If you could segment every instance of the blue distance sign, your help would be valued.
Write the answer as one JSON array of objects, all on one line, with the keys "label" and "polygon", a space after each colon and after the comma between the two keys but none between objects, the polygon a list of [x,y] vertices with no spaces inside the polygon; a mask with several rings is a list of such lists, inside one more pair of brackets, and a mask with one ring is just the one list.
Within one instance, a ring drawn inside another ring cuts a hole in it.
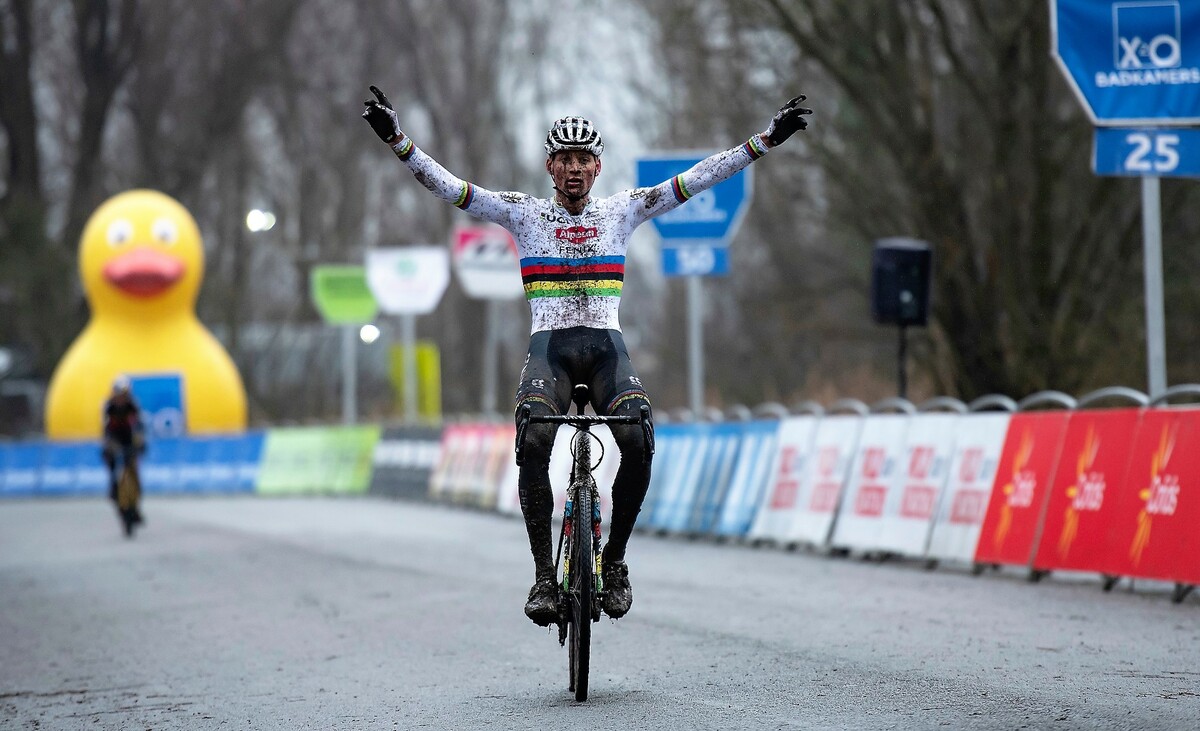
[{"label": "blue distance sign", "polygon": [[1121,128],[1105,127],[1096,129],[1092,170],[1098,175],[1177,177],[1200,177],[1200,128]]},{"label": "blue distance sign", "polygon": [[1200,125],[1200,0],[1051,0],[1052,52],[1094,124],[1108,126]]},{"label": "blue distance sign", "polygon": [[[685,204],[651,220],[663,243],[663,272],[669,276],[711,276],[729,274],[727,247],[744,217],[752,192],[751,170],[746,169],[707,190],[694,195]],[[638,159],[637,164],[637,188],[652,187],[686,171],[705,158],[705,154],[681,153]]]}]

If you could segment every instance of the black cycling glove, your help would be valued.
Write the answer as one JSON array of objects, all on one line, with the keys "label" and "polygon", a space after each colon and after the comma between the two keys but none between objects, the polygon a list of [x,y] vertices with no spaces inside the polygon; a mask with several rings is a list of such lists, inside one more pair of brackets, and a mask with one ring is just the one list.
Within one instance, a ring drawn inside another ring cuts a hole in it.
[{"label": "black cycling glove", "polygon": [[806,96],[802,94],[790,100],[774,116],[764,134],[772,147],[781,144],[797,131],[807,129],[807,120],[803,117],[813,113],[811,109],[800,107],[799,104],[805,100]]},{"label": "black cycling glove", "polygon": [[365,109],[362,116],[371,126],[380,139],[391,145],[404,136],[399,127],[398,118],[385,94],[373,85],[369,87],[376,99],[364,101]]}]

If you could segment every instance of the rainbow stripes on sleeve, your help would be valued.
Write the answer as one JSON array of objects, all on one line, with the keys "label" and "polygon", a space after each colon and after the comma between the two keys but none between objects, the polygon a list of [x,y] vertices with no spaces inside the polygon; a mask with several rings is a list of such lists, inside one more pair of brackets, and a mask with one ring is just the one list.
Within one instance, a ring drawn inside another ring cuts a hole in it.
[{"label": "rainbow stripes on sleeve", "polygon": [[463,182],[461,191],[458,198],[452,203],[457,207],[463,210],[467,209],[472,201],[474,194],[474,185],[469,182]]},{"label": "rainbow stripes on sleeve", "polygon": [[687,190],[682,173],[672,178],[671,182],[673,194],[678,202],[683,203],[692,198],[692,193]]},{"label": "rainbow stripes on sleeve", "polygon": [[760,158],[765,155],[768,149],[762,141],[760,137],[756,134],[749,138],[747,142],[743,144],[742,148],[748,155],[752,161]]},{"label": "rainbow stripes on sleeve", "polygon": [[527,300],[550,297],[595,296],[619,297],[622,293],[625,256],[603,256],[579,258],[531,257],[521,259],[521,271]]}]

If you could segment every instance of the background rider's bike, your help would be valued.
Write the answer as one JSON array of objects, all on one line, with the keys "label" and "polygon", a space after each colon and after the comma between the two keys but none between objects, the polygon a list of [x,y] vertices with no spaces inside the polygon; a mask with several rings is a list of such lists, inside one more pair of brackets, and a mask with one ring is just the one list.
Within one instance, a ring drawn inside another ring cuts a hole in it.
[{"label": "background rider's bike", "polygon": [[123,449],[118,451],[119,476],[117,486],[117,508],[126,536],[132,537],[135,527],[142,522],[139,505],[141,492],[140,478],[137,466],[137,455],[131,450]]},{"label": "background rider's bike", "polygon": [[558,609],[559,642],[569,647],[569,687],[578,702],[587,700],[590,661],[591,623],[599,621],[604,593],[600,548],[602,534],[599,491],[592,473],[603,458],[603,452],[592,462],[590,426],[601,424],[641,424],[647,441],[647,456],[653,451],[648,408],[643,405],[640,416],[592,416],[582,414],[589,400],[588,388],[578,384],[572,392],[577,414],[545,416],[531,414],[529,405],[523,406],[517,434],[517,458],[521,462],[526,428],[531,423],[569,424],[577,430],[571,441],[572,465],[556,558],[556,574],[560,576]]}]

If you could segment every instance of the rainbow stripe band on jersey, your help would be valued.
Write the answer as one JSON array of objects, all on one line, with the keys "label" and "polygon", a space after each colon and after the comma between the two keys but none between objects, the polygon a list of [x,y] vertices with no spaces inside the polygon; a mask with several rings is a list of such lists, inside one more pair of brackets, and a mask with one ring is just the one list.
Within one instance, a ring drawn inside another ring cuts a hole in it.
[{"label": "rainbow stripe band on jersey", "polygon": [[408,160],[411,156],[415,148],[411,138],[405,137],[400,143],[393,148],[394,152],[398,156],[400,160],[404,161]]},{"label": "rainbow stripe band on jersey", "polygon": [[693,196],[686,188],[683,178],[683,174],[679,174],[674,177],[671,182],[672,186],[672,190],[677,201],[681,203],[685,202]]},{"label": "rainbow stripe band on jersey", "polygon": [[605,256],[579,258],[529,257],[521,260],[521,272],[527,299],[531,300],[548,297],[603,296],[618,297],[622,294],[625,256]]},{"label": "rainbow stripe band on jersey", "polygon": [[464,182],[462,189],[458,198],[454,203],[455,206],[465,211],[469,206],[474,196],[474,185],[469,182]]},{"label": "rainbow stripe band on jersey", "polygon": [[744,151],[748,154],[751,160],[757,160],[767,153],[767,147],[763,143],[760,137],[756,134],[750,138],[742,147]]}]

